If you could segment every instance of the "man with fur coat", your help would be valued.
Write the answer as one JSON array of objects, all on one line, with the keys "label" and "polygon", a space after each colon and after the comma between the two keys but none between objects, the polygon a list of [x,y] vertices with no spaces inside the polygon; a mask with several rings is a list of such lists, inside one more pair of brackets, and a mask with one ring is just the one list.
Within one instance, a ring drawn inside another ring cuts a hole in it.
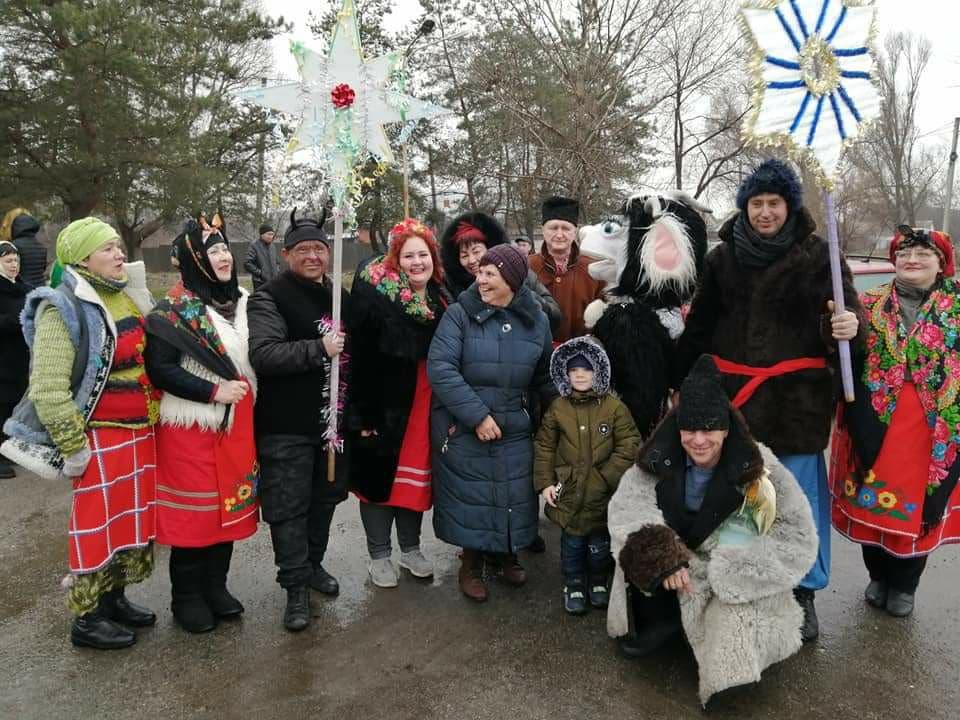
[{"label": "man with fur coat", "polygon": [[798,483],[767,447],[753,441],[742,415],[729,404],[712,357],[702,356],[681,387],[681,404],[666,416],[639,454],[637,464],[625,473],[607,509],[612,551],[618,563],[611,590],[607,622],[609,635],[620,639],[621,649],[630,656],[647,655],[683,630],[699,665],[699,697],[704,706],[713,694],[730,687],[759,681],[763,669],[794,654],[801,646],[802,611],[791,591],[812,565],[817,555],[817,538],[810,507]]},{"label": "man with fur coat", "polygon": [[677,350],[674,389],[701,353],[713,354],[734,407],[741,409],[752,432],[798,480],[812,507],[820,541],[817,561],[795,590],[804,612],[803,641],[813,641],[820,634],[813,594],[829,583],[831,510],[824,453],[827,446],[837,398],[838,340],[853,340],[861,333],[858,320],[861,308],[847,264],[841,260],[846,312],[834,313],[828,244],[814,233],[817,225],[803,203],[803,189],[795,172],[783,162],[768,159],[743,181],[737,196],[738,211],[718,231],[722,242],[708,254]]}]

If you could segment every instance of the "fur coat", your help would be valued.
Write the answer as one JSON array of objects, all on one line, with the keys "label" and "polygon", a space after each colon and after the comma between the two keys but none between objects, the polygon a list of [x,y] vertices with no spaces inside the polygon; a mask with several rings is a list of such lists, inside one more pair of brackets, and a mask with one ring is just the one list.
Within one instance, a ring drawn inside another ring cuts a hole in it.
[{"label": "fur coat", "polygon": [[[757,439],[769,447],[779,456],[822,452],[827,447],[837,395],[835,384],[836,342],[831,339],[827,302],[833,295],[827,242],[813,233],[816,227],[808,211],[803,208],[796,224],[794,245],[779,259],[760,270],[744,269],[735,258],[733,231],[736,214],[718,231],[722,242],[708,254],[678,347],[673,385],[676,389],[701,353],[716,354],[723,359],[750,366],[768,367],[785,360],[806,357],[829,359],[827,368],[801,370],[765,381],[741,409]],[[846,308],[864,317],[847,263],[841,259]],[[749,381],[748,377],[724,375],[724,384],[731,399]],[[861,320],[858,338],[854,346],[864,338],[865,323]]]},{"label": "fur coat", "polygon": [[[740,416],[736,414],[717,469],[712,484],[719,478],[742,488],[766,469],[777,494],[776,517],[767,535],[753,537],[746,545],[720,545],[719,526],[691,550],[689,569],[694,592],[680,595],[682,624],[699,666],[699,698],[704,705],[714,693],[738,685],[759,681],[763,669],[794,654],[801,646],[802,611],[791,592],[814,563],[818,545],[810,505],[795,479],[777,460],[771,451],[750,438]],[[626,472],[608,507],[608,517],[613,556],[618,562],[611,589],[607,623],[610,637],[626,636],[629,627],[627,585],[618,557],[630,534],[647,525],[667,525],[657,499],[669,496],[663,485],[684,480],[685,456],[680,445],[674,414],[669,414],[639,456],[638,464]]]}]

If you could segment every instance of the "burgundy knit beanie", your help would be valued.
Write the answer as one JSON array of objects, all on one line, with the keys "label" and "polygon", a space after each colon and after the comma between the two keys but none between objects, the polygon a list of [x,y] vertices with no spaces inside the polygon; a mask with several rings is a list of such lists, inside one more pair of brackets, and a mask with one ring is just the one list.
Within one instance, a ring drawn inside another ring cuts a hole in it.
[{"label": "burgundy knit beanie", "polygon": [[526,256],[511,244],[501,244],[488,249],[480,261],[479,266],[494,265],[515,294],[527,278],[529,268]]}]

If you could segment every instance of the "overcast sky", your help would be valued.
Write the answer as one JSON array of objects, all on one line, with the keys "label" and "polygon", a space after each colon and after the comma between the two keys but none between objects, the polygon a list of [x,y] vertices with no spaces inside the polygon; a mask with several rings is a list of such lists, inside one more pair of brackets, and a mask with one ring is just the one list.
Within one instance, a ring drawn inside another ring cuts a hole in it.
[{"label": "overcast sky", "polygon": [[[960,45],[957,41],[960,25],[960,4],[955,0],[877,0],[881,37],[892,31],[910,31],[926,35],[933,44],[933,57],[924,79],[921,92],[919,125],[931,142],[949,144],[954,117],[960,115]],[[288,49],[290,39],[314,41],[306,25],[309,9],[317,4],[306,0],[263,0],[263,6],[270,15],[281,15],[295,25],[293,32],[274,41],[277,74],[292,78],[296,76],[296,68]],[[394,0],[394,11],[387,19],[387,28],[397,31],[422,11],[417,0]]]}]

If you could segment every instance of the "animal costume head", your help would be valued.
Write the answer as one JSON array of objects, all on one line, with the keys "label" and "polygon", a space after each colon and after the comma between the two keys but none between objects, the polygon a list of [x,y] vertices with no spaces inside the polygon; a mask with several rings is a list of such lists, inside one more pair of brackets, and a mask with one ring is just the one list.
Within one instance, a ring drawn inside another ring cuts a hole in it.
[{"label": "animal costume head", "polygon": [[638,194],[627,199],[618,213],[595,225],[582,227],[580,233],[580,251],[602,259],[589,267],[592,277],[608,282],[613,295],[640,298],[654,308],[678,306],[691,299],[707,248],[707,229],[701,213],[712,211],[683,192],[655,194]]}]

